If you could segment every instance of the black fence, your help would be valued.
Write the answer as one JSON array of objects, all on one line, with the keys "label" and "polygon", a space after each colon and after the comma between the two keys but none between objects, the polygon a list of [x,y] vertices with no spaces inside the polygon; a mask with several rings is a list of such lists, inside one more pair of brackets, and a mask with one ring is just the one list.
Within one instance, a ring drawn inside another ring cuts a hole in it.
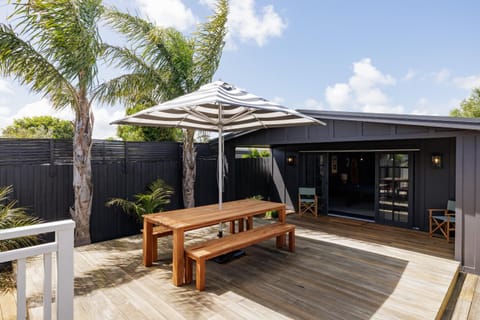
[{"label": "black fence", "polygon": [[[134,194],[143,192],[148,184],[160,177],[175,189],[175,193],[167,209],[181,208],[183,204],[181,188],[182,171],[181,152],[181,144],[175,143],[145,142],[125,142],[96,140],[93,144],[92,151],[93,200],[91,222],[91,231],[92,241],[100,241],[137,233],[140,227],[133,217],[126,215],[118,208],[106,208],[105,202],[114,197],[127,198],[132,199]],[[14,191],[10,198],[18,200],[19,206],[26,207],[31,213],[48,221],[70,218],[69,208],[73,205],[74,199],[72,184],[72,141],[33,139],[0,139],[0,186],[13,185]],[[197,147],[197,168],[196,199],[198,205],[216,202],[216,188],[215,171],[216,166],[215,155],[211,154],[208,145],[200,143]]]},{"label": "black fence", "polygon": [[273,185],[272,172],[272,160],[271,156],[266,158],[257,158],[235,159],[235,182],[235,190],[236,198],[239,199],[260,195],[266,200],[271,200],[275,192]]}]

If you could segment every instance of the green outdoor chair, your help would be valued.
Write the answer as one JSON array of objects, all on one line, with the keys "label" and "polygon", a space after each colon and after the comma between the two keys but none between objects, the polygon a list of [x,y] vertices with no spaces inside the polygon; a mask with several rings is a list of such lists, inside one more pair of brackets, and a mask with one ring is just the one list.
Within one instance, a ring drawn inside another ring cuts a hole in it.
[{"label": "green outdoor chair", "polygon": [[300,187],[299,190],[298,194],[299,210],[299,215],[301,216],[306,213],[311,214],[316,217],[318,216],[318,197],[317,197],[315,188]]},{"label": "green outdoor chair", "polygon": [[455,218],[456,202],[452,200],[448,200],[446,209],[428,209],[429,213],[429,233],[430,237],[438,230],[444,235],[448,243],[450,240],[450,235],[452,231],[455,231]]}]

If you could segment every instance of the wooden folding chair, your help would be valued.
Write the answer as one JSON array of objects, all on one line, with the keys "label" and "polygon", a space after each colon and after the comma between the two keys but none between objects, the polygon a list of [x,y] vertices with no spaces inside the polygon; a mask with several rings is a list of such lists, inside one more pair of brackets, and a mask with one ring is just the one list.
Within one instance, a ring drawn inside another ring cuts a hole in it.
[{"label": "wooden folding chair", "polygon": [[315,188],[311,188],[301,187],[300,186],[298,194],[299,210],[299,215],[302,216],[302,215],[307,213],[311,214],[316,217],[319,215],[317,214],[318,208],[318,197],[317,197]]},{"label": "wooden folding chair", "polygon": [[448,242],[450,241],[450,235],[451,231],[455,231],[455,213],[456,201],[448,200],[446,209],[428,209],[429,213],[429,236],[431,237],[437,230],[441,232]]}]

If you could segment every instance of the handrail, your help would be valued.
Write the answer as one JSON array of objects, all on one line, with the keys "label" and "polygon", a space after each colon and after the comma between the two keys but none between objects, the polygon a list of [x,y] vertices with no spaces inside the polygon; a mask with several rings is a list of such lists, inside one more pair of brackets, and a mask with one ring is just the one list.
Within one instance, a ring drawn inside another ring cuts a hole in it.
[{"label": "handrail", "polygon": [[51,242],[3,252],[0,252],[0,262],[17,261],[17,319],[26,319],[27,315],[26,296],[26,258],[41,255],[44,257],[44,272],[43,315],[44,319],[52,319],[51,307],[52,301],[52,252],[56,252],[57,264],[56,319],[73,319],[73,286],[74,282],[73,263],[73,256],[74,234],[75,222],[71,219],[67,220],[45,223],[29,226],[0,230],[0,241],[22,237],[54,232],[55,234],[55,240]]}]

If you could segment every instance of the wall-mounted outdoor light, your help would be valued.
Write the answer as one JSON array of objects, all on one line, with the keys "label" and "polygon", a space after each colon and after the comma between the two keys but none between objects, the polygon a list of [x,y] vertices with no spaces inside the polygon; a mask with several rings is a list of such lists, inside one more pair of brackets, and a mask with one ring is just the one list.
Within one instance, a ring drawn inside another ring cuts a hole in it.
[{"label": "wall-mounted outdoor light", "polygon": [[287,165],[292,166],[294,166],[296,162],[296,157],[293,155],[288,155],[286,159]]},{"label": "wall-mounted outdoor light", "polygon": [[432,153],[431,158],[431,162],[432,168],[442,168],[443,166],[443,159],[442,154],[438,153]]}]

